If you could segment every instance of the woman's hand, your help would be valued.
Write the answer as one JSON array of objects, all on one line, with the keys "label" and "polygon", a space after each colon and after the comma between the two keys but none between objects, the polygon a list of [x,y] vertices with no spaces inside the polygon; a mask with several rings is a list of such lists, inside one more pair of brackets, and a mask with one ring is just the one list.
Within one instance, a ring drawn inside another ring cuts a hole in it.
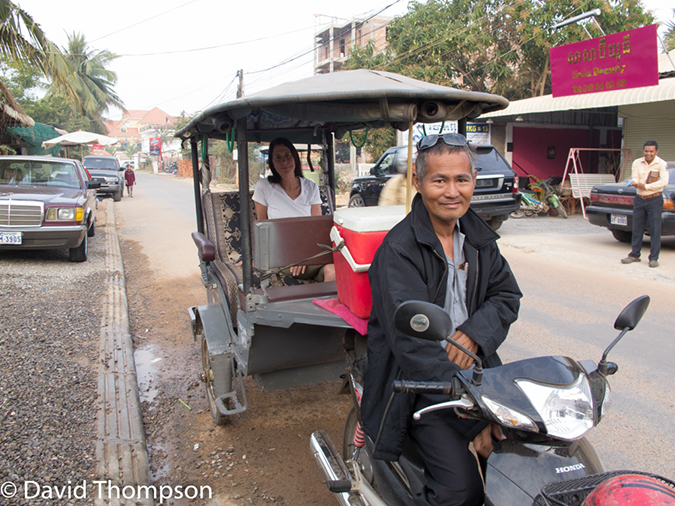
[{"label": "woman's hand", "polygon": [[305,273],[306,266],[302,265],[298,265],[300,266],[294,266],[290,267],[290,272],[292,276],[296,277],[301,274]]}]

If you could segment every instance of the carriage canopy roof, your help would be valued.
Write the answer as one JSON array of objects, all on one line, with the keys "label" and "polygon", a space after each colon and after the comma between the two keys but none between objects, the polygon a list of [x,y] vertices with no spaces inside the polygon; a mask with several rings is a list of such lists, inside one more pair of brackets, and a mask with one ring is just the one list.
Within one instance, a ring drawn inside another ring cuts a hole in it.
[{"label": "carriage canopy roof", "polygon": [[450,120],[473,119],[484,113],[504,109],[509,102],[503,97],[486,93],[464,91],[424,82],[393,73],[369,70],[353,70],[320,75],[284,84],[244,97],[213,106],[202,112],[175,135],[182,138],[200,137],[205,134],[209,137],[223,139],[232,138],[232,129],[238,119],[246,118],[248,141],[267,142],[282,135],[297,143],[322,143],[320,130],[329,129],[340,139],[347,131],[389,126],[405,131],[410,121],[428,123]]}]

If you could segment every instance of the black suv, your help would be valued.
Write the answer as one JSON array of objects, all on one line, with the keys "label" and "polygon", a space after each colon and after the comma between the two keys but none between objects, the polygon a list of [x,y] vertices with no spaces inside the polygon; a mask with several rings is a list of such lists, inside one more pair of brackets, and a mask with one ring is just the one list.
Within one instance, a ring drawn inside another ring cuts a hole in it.
[{"label": "black suv", "polygon": [[[496,148],[488,144],[474,147],[477,155],[476,168],[478,172],[475,190],[471,203],[471,208],[487,221],[494,230],[498,229],[511,212],[520,208],[520,199],[516,174]],[[407,163],[407,146],[401,146],[388,149],[370,170],[370,175],[353,179],[350,195],[349,207],[376,206],[383,186],[392,177],[405,170]]]},{"label": "black suv", "polygon": [[120,167],[119,161],[115,157],[93,156],[84,156],[82,163],[91,176],[92,180],[100,183],[100,187],[97,191],[97,195],[106,196],[112,196],[115,202],[119,202],[123,198],[124,185],[123,168]]}]

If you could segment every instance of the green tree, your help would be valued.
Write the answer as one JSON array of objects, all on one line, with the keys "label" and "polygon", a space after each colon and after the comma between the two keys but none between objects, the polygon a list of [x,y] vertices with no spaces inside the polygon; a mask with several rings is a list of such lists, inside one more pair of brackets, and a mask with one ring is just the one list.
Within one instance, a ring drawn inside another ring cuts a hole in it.
[{"label": "green tree", "polygon": [[[515,2],[512,8],[514,18],[518,18],[518,72],[513,75],[513,79],[496,84],[494,91],[503,94],[512,100],[551,93],[550,55],[549,50],[553,47],[589,39],[586,31],[593,37],[601,37],[603,33],[609,34],[648,25],[654,22],[653,16],[645,12],[638,0],[578,0],[570,2],[564,2],[560,0],[546,1]],[[601,13],[594,22],[590,19],[579,23],[571,24],[556,30],[552,28],[556,23],[577,15],[595,9],[600,9]]]},{"label": "green tree", "polygon": [[[63,49],[65,59],[74,73],[72,80],[77,97],[72,103],[79,108],[80,115],[91,119],[95,131],[102,133],[107,132],[102,122],[102,116],[111,106],[124,110],[124,104],[113,89],[117,79],[116,73],[107,68],[118,56],[111,52],[106,50],[97,51],[89,47],[83,34],[73,33],[68,35],[68,47]],[[50,94],[68,96],[63,86],[55,81],[50,88]]]},{"label": "green tree", "polygon": [[[373,161],[376,161],[387,149],[396,145],[396,133],[394,129],[390,128],[375,129],[368,130],[367,136],[364,143],[365,132],[353,133],[352,137],[356,146],[361,146],[363,143],[363,149],[369,153]],[[350,134],[346,134],[341,140],[349,145],[351,142]]]},{"label": "green tree", "polygon": [[665,34],[664,38],[664,42],[667,51],[675,50],[675,9],[672,10],[672,16],[671,20],[664,22],[668,30]]},{"label": "green tree", "polygon": [[35,67],[53,82],[60,86],[68,97],[75,98],[75,91],[69,66],[55,44],[50,41],[40,27],[29,14],[13,2],[9,0],[0,0],[0,56],[16,64]]},{"label": "green tree", "polygon": [[[587,35],[581,25],[575,24],[554,31],[552,25],[570,17],[597,8],[603,11],[597,20],[607,34],[647,25],[653,22],[653,17],[644,11],[638,0],[475,0],[429,0],[425,3],[415,0],[409,4],[408,12],[391,23],[388,30],[388,47],[385,53],[375,54],[374,46],[354,49],[347,60],[347,68],[372,68],[392,71],[425,81],[475,91],[499,93],[511,100],[550,93],[550,70],[549,51],[551,47],[586,39]],[[586,22],[592,36],[601,36],[600,32],[591,22]]]},{"label": "green tree", "polygon": [[135,143],[126,143],[121,146],[123,152],[131,159],[132,159],[135,154],[140,151],[140,150],[139,146]]}]

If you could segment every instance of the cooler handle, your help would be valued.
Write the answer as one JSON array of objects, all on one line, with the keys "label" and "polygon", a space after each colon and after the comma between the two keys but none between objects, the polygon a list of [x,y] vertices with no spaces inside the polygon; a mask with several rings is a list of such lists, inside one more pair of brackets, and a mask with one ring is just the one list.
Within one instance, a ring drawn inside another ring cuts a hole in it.
[{"label": "cooler handle", "polygon": [[343,256],[350,266],[354,272],[358,273],[363,272],[367,272],[371,264],[357,264],[354,260],[348,248],[345,244],[337,228],[333,226],[330,233],[330,237],[335,245],[335,250],[339,251]]}]

